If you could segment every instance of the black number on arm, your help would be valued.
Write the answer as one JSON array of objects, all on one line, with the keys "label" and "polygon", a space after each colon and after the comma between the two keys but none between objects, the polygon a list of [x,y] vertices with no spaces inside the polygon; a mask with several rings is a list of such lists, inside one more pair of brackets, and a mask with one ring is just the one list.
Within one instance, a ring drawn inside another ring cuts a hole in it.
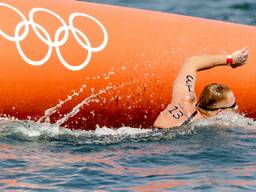
[{"label": "black number on arm", "polygon": [[[184,114],[181,110],[179,110],[178,106],[175,106],[174,109],[170,110],[168,110],[171,115],[176,119],[180,119]],[[180,111],[177,111],[178,110]]]},{"label": "black number on arm", "polygon": [[192,82],[194,79],[194,77],[190,75],[187,75],[186,78],[186,82],[185,86],[189,87],[188,88],[188,91],[190,92],[194,92],[192,90]]},{"label": "black number on arm", "polygon": [[173,114],[173,116],[175,119],[179,119],[184,115],[182,111],[177,112],[179,113]]}]

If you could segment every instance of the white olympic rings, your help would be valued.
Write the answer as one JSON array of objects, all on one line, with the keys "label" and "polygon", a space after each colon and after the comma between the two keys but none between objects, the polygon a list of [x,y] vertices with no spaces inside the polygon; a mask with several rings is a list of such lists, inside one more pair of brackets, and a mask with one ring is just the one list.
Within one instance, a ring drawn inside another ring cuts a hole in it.
[{"label": "white olympic rings", "polygon": [[[69,21],[68,26],[66,23],[59,15],[48,9],[42,8],[32,8],[29,13],[29,19],[26,18],[23,13],[16,8],[8,4],[0,2],[0,7],[5,7],[10,9],[15,12],[20,16],[22,20],[17,24],[15,29],[14,36],[11,36],[7,34],[0,29],[0,35],[6,39],[15,43],[17,50],[24,61],[33,66],[39,66],[44,64],[48,61],[52,54],[54,47],[58,57],[63,66],[70,70],[75,71],[81,70],[86,67],[89,63],[92,57],[92,53],[101,51],[107,46],[108,40],[108,34],[106,29],[101,22],[92,16],[84,13],[80,13],[76,12],[71,14],[69,17]],[[27,57],[21,47],[20,42],[28,36],[30,27],[31,26],[37,36],[42,42],[48,46],[48,50],[44,58],[40,60],[36,61],[31,59]],[[87,51],[87,55],[83,63],[75,66],[70,64],[66,62],[61,53],[60,48],[62,46],[66,43],[69,37],[69,31],[73,35],[75,39],[80,46]],[[86,35],[79,29],[74,26],[74,20],[78,17],[83,17],[91,20],[97,24],[101,29],[103,33],[104,38],[102,43],[97,47],[92,47],[91,43]],[[54,40],[52,40],[50,35],[44,27],[34,21],[34,15],[39,12],[44,12],[49,14],[55,17],[62,25],[56,30]],[[62,39],[59,38],[64,31],[64,35]],[[23,28],[25,29],[21,35],[20,33]]]}]

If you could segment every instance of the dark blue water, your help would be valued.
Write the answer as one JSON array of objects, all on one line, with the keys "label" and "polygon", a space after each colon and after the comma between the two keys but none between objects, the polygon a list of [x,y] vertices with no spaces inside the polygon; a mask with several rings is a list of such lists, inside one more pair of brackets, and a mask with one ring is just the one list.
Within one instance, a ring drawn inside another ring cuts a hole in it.
[{"label": "dark blue water", "polygon": [[[135,129],[124,127],[117,130],[109,128],[98,128],[94,131],[73,131],[54,125],[24,121],[0,120],[0,191],[139,191],[144,192],[172,191],[256,191],[256,123],[252,120],[237,114],[222,114],[215,118],[198,122],[192,125],[167,131],[158,131]],[[155,10],[229,21],[246,24],[254,25],[256,21],[255,11],[256,5],[255,1],[224,0],[220,1],[206,0],[195,0],[191,1],[179,0],[158,0],[122,1],[100,1],[107,3]]]},{"label": "dark blue water", "polygon": [[192,16],[205,18],[221,20],[238,23],[253,25],[255,25],[256,21],[256,0],[86,0],[92,2],[112,4],[115,5],[132,7],[152,10],[175,13],[179,14]]},{"label": "dark blue water", "polygon": [[211,119],[198,122],[188,126],[171,130],[155,131],[123,127],[116,130],[109,128],[98,128],[94,131],[73,131],[53,125],[45,124],[39,124],[27,121],[0,120],[0,165],[1,169],[0,180],[0,190],[11,191],[139,191],[168,191],[172,190],[181,191],[256,191],[256,123],[252,120],[237,114],[229,114],[225,113]]}]

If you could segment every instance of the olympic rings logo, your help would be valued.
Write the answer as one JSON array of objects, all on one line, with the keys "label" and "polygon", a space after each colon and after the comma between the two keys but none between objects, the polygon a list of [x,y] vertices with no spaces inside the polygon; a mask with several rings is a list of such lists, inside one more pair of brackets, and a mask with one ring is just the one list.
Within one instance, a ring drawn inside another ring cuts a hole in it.
[{"label": "olympic rings logo", "polygon": [[[0,6],[8,8],[17,13],[21,17],[22,21],[17,24],[15,29],[14,36],[11,36],[5,33],[0,29],[0,34],[6,39],[10,41],[15,43],[17,50],[24,61],[33,66],[40,66],[44,64],[48,61],[52,54],[54,47],[61,63],[68,69],[73,71],[77,71],[81,70],[86,67],[89,63],[92,57],[92,53],[102,51],[106,46],[108,42],[108,35],[107,31],[101,22],[92,16],[87,14],[78,12],[72,13],[69,17],[69,21],[68,26],[65,22],[59,15],[48,9],[42,8],[32,8],[29,13],[29,19],[26,18],[23,13],[16,8],[8,4],[2,3],[0,1]],[[27,57],[21,47],[20,42],[25,39],[28,35],[30,29],[30,25],[31,26],[38,38],[44,43],[48,46],[48,50],[44,58],[36,61],[31,59]],[[66,62],[61,53],[60,47],[66,43],[69,37],[69,30],[73,36],[80,46],[88,52],[84,62],[79,65],[75,66],[70,64]],[[74,26],[74,20],[78,17],[83,17],[91,20],[97,24],[101,29],[103,33],[104,37],[103,42],[97,47],[92,47],[91,43],[86,35],[80,30]],[[57,29],[55,34],[54,41],[50,36],[50,35],[45,28],[34,21],[34,15],[39,12],[44,12],[49,14],[57,18],[60,22],[63,25]],[[63,38],[59,39],[62,33],[64,33]],[[20,32],[24,27],[24,31],[21,35]]]}]

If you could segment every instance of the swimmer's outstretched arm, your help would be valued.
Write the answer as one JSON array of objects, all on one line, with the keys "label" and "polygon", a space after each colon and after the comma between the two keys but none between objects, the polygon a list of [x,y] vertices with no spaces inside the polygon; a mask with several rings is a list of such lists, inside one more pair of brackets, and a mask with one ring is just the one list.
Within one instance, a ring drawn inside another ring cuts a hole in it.
[{"label": "swimmer's outstretched arm", "polygon": [[231,54],[231,56],[233,59],[233,65],[227,64],[227,55],[214,55],[196,56],[189,58],[185,61],[174,82],[173,89],[172,102],[178,102],[182,99],[182,102],[194,102],[196,99],[195,91],[195,87],[197,79],[197,74],[196,76],[197,71],[200,71],[212,68],[218,66],[225,66],[229,65],[233,68],[240,66],[246,63],[248,58],[248,54],[249,52],[248,48],[243,48],[242,50],[236,51]]}]

